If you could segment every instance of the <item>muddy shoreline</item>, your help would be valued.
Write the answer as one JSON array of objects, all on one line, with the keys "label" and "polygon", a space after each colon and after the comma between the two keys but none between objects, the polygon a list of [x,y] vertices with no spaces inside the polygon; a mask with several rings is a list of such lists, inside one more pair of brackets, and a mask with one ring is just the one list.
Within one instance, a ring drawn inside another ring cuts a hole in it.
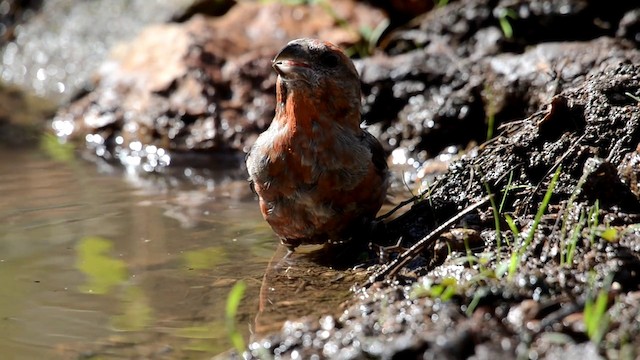
[{"label": "muddy shoreline", "polygon": [[[640,67],[629,64],[620,64],[591,77],[582,85],[559,94],[551,102],[529,118],[507,125],[503,134],[480,146],[476,153],[452,164],[449,170],[412,209],[389,223],[386,232],[387,244],[402,238],[401,245],[408,247],[422,239],[431,228],[423,224],[439,224],[490,192],[494,195],[494,208],[488,203],[471,213],[445,234],[432,238],[392,277],[384,276],[363,288],[367,275],[355,286],[354,298],[344,304],[345,310],[317,319],[288,321],[281,332],[250,344],[250,358],[260,358],[265,350],[280,358],[310,357],[314,355],[329,358],[395,358],[399,356],[435,358],[554,358],[560,356],[596,358],[624,358],[635,354],[640,327],[637,321],[638,280],[640,239],[638,190],[636,183],[640,115],[638,99],[620,95],[640,89]],[[366,273],[374,277],[393,263],[371,266]],[[601,306],[599,314],[594,308],[597,301]]]},{"label": "muddy shoreline", "polygon": [[[161,176],[187,165],[199,176],[213,168],[238,174],[244,153],[273,118],[275,82],[269,59],[292,37],[318,37],[337,43],[350,53],[362,78],[364,122],[385,147],[389,163],[396,166],[388,209],[406,200],[406,205],[347,259],[342,252],[339,264],[310,250],[283,267],[276,256],[264,279],[260,311],[248,349],[242,354],[225,353],[218,357],[374,359],[406,358],[634,358],[640,355],[640,226],[640,50],[640,8],[631,4],[612,6],[604,2],[455,0],[441,6],[403,6],[395,2],[328,1],[298,4],[194,1],[177,8],[163,6],[155,17],[126,20],[123,33],[111,33],[110,23],[122,8],[98,1],[88,9],[69,0],[60,0],[52,6],[36,2],[24,9],[11,3],[9,30],[2,38],[3,79],[15,85],[0,87],[0,143],[9,146],[37,146],[42,132],[55,135],[98,164],[129,167],[133,162],[142,176]],[[436,227],[489,196],[493,197],[434,237],[428,236]],[[92,51],[92,40],[110,35]],[[77,36],[89,28],[95,31],[86,39]],[[36,97],[14,90],[14,86],[36,93]],[[45,42],[50,31],[60,42]],[[395,259],[405,264],[388,272]],[[73,64],[89,64],[80,71],[74,71]],[[38,104],[38,95],[55,101]],[[154,339],[148,347],[167,347]],[[417,243],[423,244],[408,254],[402,254]],[[136,343],[131,343],[126,353],[135,353]],[[61,21],[78,27],[53,26]],[[95,18],[96,8],[107,15]],[[148,1],[135,6],[155,6]]]}]

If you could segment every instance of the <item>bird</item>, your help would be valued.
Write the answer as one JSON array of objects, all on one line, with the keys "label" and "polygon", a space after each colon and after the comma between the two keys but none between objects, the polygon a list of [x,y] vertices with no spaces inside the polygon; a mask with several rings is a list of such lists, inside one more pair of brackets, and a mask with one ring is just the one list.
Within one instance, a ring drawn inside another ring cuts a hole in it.
[{"label": "bird", "polygon": [[246,157],[246,164],[252,186],[259,199],[261,214],[291,254],[300,244],[338,244],[348,242],[369,230],[385,199],[389,182],[389,172],[383,147],[373,135],[361,127],[361,87],[358,73],[352,61],[335,44],[317,39],[303,38],[288,42],[271,61],[277,75],[275,116],[267,129],[257,137]]}]

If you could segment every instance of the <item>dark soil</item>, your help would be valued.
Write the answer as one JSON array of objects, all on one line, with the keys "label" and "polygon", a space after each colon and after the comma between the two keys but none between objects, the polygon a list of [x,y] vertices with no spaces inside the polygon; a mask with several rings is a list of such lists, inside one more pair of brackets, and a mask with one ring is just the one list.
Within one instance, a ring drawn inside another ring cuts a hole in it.
[{"label": "dark soil", "polygon": [[[450,170],[406,213],[388,223],[383,237],[390,243],[400,238],[406,247],[422,239],[433,227],[490,193],[494,194],[495,209],[488,203],[457,224],[467,230],[455,229],[445,236],[429,239],[423,249],[397,276],[376,281],[367,288],[355,284],[355,297],[346,303],[346,310],[320,318],[287,322],[280,333],[269,336],[250,345],[249,357],[262,358],[265,351],[278,358],[422,358],[602,358],[634,358],[640,348],[639,298],[640,244],[640,196],[637,185],[640,133],[640,102],[632,95],[640,92],[640,66],[621,62],[589,77],[582,84],[565,90],[529,118],[503,125],[500,135],[451,165]],[[369,267],[371,274],[385,270],[389,264]],[[517,234],[508,229],[507,218],[513,218]],[[600,296],[603,314],[593,310]],[[546,207],[541,200],[547,193],[551,196]],[[537,212],[542,215],[538,224],[533,223]]]}]

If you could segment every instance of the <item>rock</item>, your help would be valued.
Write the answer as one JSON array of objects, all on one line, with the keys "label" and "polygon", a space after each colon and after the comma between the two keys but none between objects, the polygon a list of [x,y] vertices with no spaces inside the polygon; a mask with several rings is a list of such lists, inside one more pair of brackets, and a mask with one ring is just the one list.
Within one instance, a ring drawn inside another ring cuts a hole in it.
[{"label": "rock", "polygon": [[[142,144],[177,152],[196,151],[222,153],[240,153],[247,151],[256,136],[269,125],[275,106],[275,79],[270,62],[276,51],[294,37],[319,37],[347,47],[360,40],[360,35],[352,30],[362,26],[370,26],[384,18],[381,12],[360,3],[339,1],[334,4],[335,17],[320,6],[288,6],[277,2],[264,4],[242,2],[233,7],[226,15],[220,18],[197,16],[182,24],[157,25],[145,30],[132,42],[120,45],[113,50],[109,60],[102,64],[96,76],[95,89],[58,112],[52,124],[58,135],[84,139],[88,133],[103,156],[118,155],[121,150],[130,151],[132,143],[137,148]],[[348,20],[354,28],[344,28],[335,16]]]},{"label": "rock", "polygon": [[38,145],[40,137],[45,130],[45,120],[54,115],[56,110],[56,105],[52,103],[25,93],[20,89],[14,86],[5,85],[0,82],[0,146],[8,146],[13,147]]},{"label": "rock", "polygon": [[632,9],[627,12],[620,21],[618,29],[616,33],[616,37],[625,38],[634,41],[636,45],[640,44],[640,9]]},{"label": "rock", "polygon": [[494,131],[499,124],[529,115],[561,91],[583,82],[588,75],[599,72],[608,66],[622,62],[640,63],[640,53],[629,43],[611,38],[601,38],[592,41],[545,43],[533,46],[521,54],[500,54],[474,60],[454,55],[453,49],[445,45],[431,46],[404,54],[392,56],[381,54],[365,59],[359,62],[365,96],[364,116],[368,123],[375,124],[377,134],[388,150],[398,147],[407,149],[421,162],[433,156],[452,144],[464,147],[471,141],[482,142],[487,136],[487,120],[492,119]]},{"label": "rock", "polygon": [[[359,67],[363,77],[365,119],[388,150],[400,147],[411,151],[416,159],[421,162],[439,153],[447,146],[456,145],[463,149],[470,141],[481,142],[493,133],[499,124],[526,116],[564,89],[579,81],[595,67],[604,66],[620,60],[637,62],[637,55],[628,53],[636,47],[631,43],[613,39],[617,26],[621,29],[618,36],[629,38],[634,28],[634,5],[614,8],[605,3],[580,1],[545,2],[541,1],[501,1],[476,0],[453,3],[433,10],[392,32],[380,42],[381,52],[360,62]],[[599,37],[609,38],[592,40]]]},{"label": "rock", "polygon": [[629,189],[634,195],[637,201],[640,201],[640,144],[637,145],[635,150],[626,154],[617,169],[619,178],[627,185]]},{"label": "rock", "polygon": [[461,57],[472,57],[479,51],[483,52],[483,41],[480,35],[484,29],[498,29],[501,35],[494,43],[499,52],[521,52],[531,45],[544,42],[573,41],[587,40],[602,36],[614,36],[618,27],[631,22],[626,20],[620,24],[622,18],[633,17],[626,12],[633,12],[637,5],[630,3],[614,8],[609,3],[578,0],[548,1],[508,0],[493,1],[487,0],[474,0],[461,2],[452,2],[446,6],[437,8],[412,21],[402,30],[396,31],[382,42],[382,46],[387,54],[403,53],[437,44],[442,44],[453,49],[454,54]]},{"label": "rock", "polygon": [[130,39],[147,25],[179,18],[195,6],[224,10],[232,0],[217,1],[213,0],[95,0],[91,1],[73,0],[49,0],[33,2],[42,6],[35,6],[37,16],[29,16],[28,21],[14,28],[13,32],[6,39],[12,41],[5,45],[0,53],[1,63],[0,79],[5,82],[17,85],[40,96],[49,98],[60,103],[64,102],[86,87],[90,76],[104,59],[110,47],[119,41]]},{"label": "rock", "polygon": [[391,26],[392,27],[405,24],[414,18],[430,10],[435,6],[434,1],[428,0],[370,0],[370,3],[385,10],[385,12],[389,15]]}]

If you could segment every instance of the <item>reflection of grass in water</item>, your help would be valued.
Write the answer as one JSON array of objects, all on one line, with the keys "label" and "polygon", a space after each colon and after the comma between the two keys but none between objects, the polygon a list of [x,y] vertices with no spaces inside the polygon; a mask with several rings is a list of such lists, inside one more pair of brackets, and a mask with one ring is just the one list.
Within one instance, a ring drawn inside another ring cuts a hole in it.
[{"label": "reflection of grass in water", "polygon": [[114,328],[121,331],[137,331],[142,330],[152,322],[153,318],[152,310],[149,304],[149,300],[141,289],[135,286],[130,286],[125,289],[122,299],[124,306],[122,314],[113,317],[111,323]]},{"label": "reflection of grass in water", "polygon": [[45,152],[49,156],[54,160],[65,163],[71,163],[75,160],[74,153],[74,146],[70,143],[62,143],[54,134],[45,133],[41,138],[40,142],[40,146]]},{"label": "reflection of grass in water", "polygon": [[76,267],[88,277],[86,284],[80,286],[79,290],[84,293],[105,294],[109,292],[112,287],[120,284],[126,281],[127,275],[126,265],[124,261],[112,258],[108,253],[114,247],[110,240],[97,236],[89,236],[81,239],[76,246]]},{"label": "reflection of grass in water", "polygon": [[271,259],[280,241],[275,234],[267,222],[261,218],[254,224],[249,224],[252,226],[251,230],[251,234],[244,236],[241,240],[249,242],[251,255],[257,259],[257,261],[268,259]]},{"label": "reflection of grass in water", "polygon": [[175,336],[190,339],[191,341],[181,347],[183,350],[198,351],[209,353],[220,353],[228,349],[228,344],[224,344],[223,340],[228,338],[227,331],[224,325],[219,320],[206,324],[198,325],[177,329]]},{"label": "reflection of grass in water", "polygon": [[188,251],[183,254],[186,263],[189,268],[201,270],[206,269],[213,269],[217,266],[227,261],[228,257],[223,247],[217,246],[192,251]]},{"label": "reflection of grass in water", "polygon": [[236,325],[238,309],[245,294],[246,284],[243,280],[239,280],[230,291],[227,299],[224,317],[224,324],[218,318],[210,323],[181,328],[176,330],[175,336],[191,339],[189,343],[182,347],[185,350],[199,351],[213,353],[219,353],[228,349],[228,345],[222,344],[224,340],[228,339],[238,353],[242,353],[245,349],[245,345],[243,337]]}]

